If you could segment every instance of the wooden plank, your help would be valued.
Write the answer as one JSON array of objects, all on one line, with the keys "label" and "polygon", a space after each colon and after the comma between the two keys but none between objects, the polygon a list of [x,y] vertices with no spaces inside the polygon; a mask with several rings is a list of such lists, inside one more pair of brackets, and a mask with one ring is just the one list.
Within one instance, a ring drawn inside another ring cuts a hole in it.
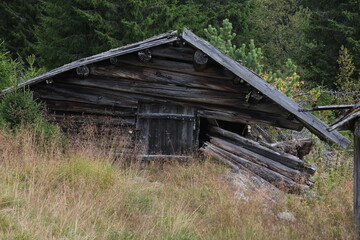
[{"label": "wooden plank", "polygon": [[308,109],[302,108],[299,109],[300,112],[317,111],[327,110],[331,110],[348,109],[352,108],[356,105],[352,104],[350,105],[332,105],[320,106],[316,106],[312,108]]},{"label": "wooden plank", "polygon": [[357,237],[357,239],[360,239],[360,118],[357,118],[354,124],[354,168],[353,172],[354,180],[353,188],[354,194],[354,210],[355,222]]},{"label": "wooden plank", "polygon": [[171,59],[189,62],[192,62],[194,53],[196,50],[188,46],[184,46],[178,47],[166,45],[161,45],[163,46],[154,47],[150,49],[152,55],[157,57],[161,57]]},{"label": "wooden plank", "polygon": [[135,116],[136,113],[134,108],[121,108],[113,106],[100,106],[93,104],[74,102],[68,101],[54,100],[50,100],[42,99],[41,102],[46,105],[46,109],[50,111],[69,113],[80,113],[101,115],[114,116]]},{"label": "wooden plank", "polygon": [[261,77],[223,53],[204,40],[198,37],[190,31],[185,28],[181,36],[184,40],[196,48],[201,50],[215,61],[231,71],[232,72],[258,90],[263,94],[273,100],[287,111],[294,115],[313,133],[322,139],[331,140],[343,147],[347,147],[351,142],[338,132],[331,132],[327,131],[327,125],[310,113],[306,112],[300,112],[297,110],[301,107],[289,98],[264,81]]},{"label": "wooden plank", "polygon": [[305,185],[299,184],[295,182],[289,178],[262,166],[235,155],[220,148],[210,143],[206,143],[205,148],[209,148],[213,151],[219,154],[227,159],[237,163],[243,167],[271,183],[276,186],[281,187],[285,187],[292,191],[303,191],[309,189],[309,187]]},{"label": "wooden plank", "polygon": [[100,95],[93,95],[98,90],[89,88],[60,87],[59,88],[52,86],[46,85],[42,85],[38,84],[32,88],[39,96],[40,99],[44,99],[66,101],[70,101],[82,103],[87,103],[105,106],[131,107],[136,108],[137,106],[137,99],[132,96],[123,96],[115,93],[111,91],[102,90]]},{"label": "wooden plank", "polygon": [[138,116],[136,117],[141,118],[151,118],[164,119],[168,119],[185,120],[194,120],[195,118],[195,116],[194,115],[184,114],[166,113],[140,113],[136,115]]},{"label": "wooden plank", "polygon": [[220,79],[229,80],[233,80],[235,76],[230,72],[225,72],[221,67],[213,66],[208,68],[201,72],[195,71],[194,67],[192,63],[183,62],[179,61],[172,61],[154,57],[149,63],[145,63],[138,61],[137,56],[132,54],[128,54],[130,55],[122,56],[117,58],[117,63],[114,64],[121,67],[123,63],[141,67],[151,67],[149,68],[164,70],[174,72],[192,74],[192,75],[210,77]]},{"label": "wooden plank", "polygon": [[53,114],[49,114],[49,116],[50,120],[56,122],[61,123],[59,122],[80,124],[93,123],[99,125],[124,126],[123,125],[127,126],[131,125],[131,126],[135,125],[135,117],[113,118],[106,116],[90,115],[64,114],[60,112],[59,113]]},{"label": "wooden plank", "polygon": [[124,46],[117,48],[95,55],[75,61],[52,70],[44,74],[28,80],[24,82],[19,84],[15,87],[11,87],[1,91],[0,93],[0,97],[9,92],[15,89],[26,87],[53,77],[59,74],[76,68],[84,65],[88,65],[97,62],[119,56],[157,46],[173,42],[178,40],[177,31],[170,31],[167,33],[156,36],[150,38],[140,42]]},{"label": "wooden plank", "polygon": [[277,114],[267,112],[257,111],[255,106],[253,110],[247,109],[234,109],[233,111],[222,109],[224,110],[199,110],[198,113],[200,117],[210,118],[227,121],[236,122],[247,124],[253,124],[268,125],[275,126],[283,128],[291,129],[299,131],[303,128],[302,124],[294,120],[287,120],[284,116]]},{"label": "wooden plank", "polygon": [[238,172],[240,169],[240,167],[235,164],[231,161],[225,158],[221,155],[213,150],[213,149],[207,147],[199,149],[207,156],[213,157],[218,160],[222,162],[226,165],[230,167],[234,172]]},{"label": "wooden plank", "polygon": [[270,169],[283,175],[288,177],[294,181],[300,183],[304,183],[307,176],[299,171],[286,166],[267,157],[256,153],[244,148],[240,146],[216,137],[211,137],[210,142],[216,146],[231,153],[250,161]]},{"label": "wooden plank", "polygon": [[265,147],[256,142],[250,140],[240,136],[240,135],[225,130],[218,127],[212,127],[210,130],[210,134],[214,134],[215,136],[219,136],[231,140],[247,149],[259,154],[267,157],[282,164],[291,168],[296,169],[301,171],[304,170],[310,174],[314,174],[317,169],[313,166],[309,165],[300,159],[292,155],[284,153],[280,153]]},{"label": "wooden plank", "polygon": [[152,83],[171,84],[175,84],[181,86],[199,88],[210,89],[230,92],[234,93],[243,93],[246,95],[252,88],[244,84],[242,85],[235,85],[231,79],[220,79],[209,77],[200,76],[184,73],[175,72],[157,69],[153,69],[148,66],[140,67],[132,65],[127,64],[123,64],[120,66],[116,66],[112,65],[108,66],[93,66],[91,74],[97,76],[113,77],[116,78],[126,79],[149,82]]},{"label": "wooden plank", "polygon": [[[54,86],[57,88],[71,88],[70,83],[74,89],[75,88],[80,89],[75,86],[91,87],[99,91],[102,89],[122,92],[142,94],[140,95],[159,96],[165,98],[177,99],[190,102],[194,102],[218,104],[233,106],[245,101],[244,96],[234,93],[225,92],[206,89],[189,88],[175,85],[168,85],[153,83],[130,81],[123,79],[115,81],[112,79],[103,79],[98,81],[95,79],[90,78],[84,79],[78,79],[68,78],[66,79],[62,79],[61,82],[55,82]],[[66,83],[70,86],[65,86]]]},{"label": "wooden plank", "polygon": [[139,137],[146,149],[145,153],[152,155],[162,154],[163,155],[188,155],[194,148],[194,137],[196,120],[195,119],[195,109],[188,107],[171,104],[147,103],[140,102],[138,110],[137,129],[139,129]]},{"label": "wooden plank", "polygon": [[[172,100],[174,103],[191,105],[200,109],[203,108],[214,109],[210,111],[208,110],[199,111],[200,116],[202,116],[224,120],[228,120],[237,122],[254,123],[278,126],[298,130],[302,127],[296,120],[288,120],[274,111],[270,112],[255,111],[259,108],[266,111],[274,110],[267,104],[259,104],[252,106],[247,105],[243,106],[243,101],[239,98],[235,99],[231,94],[217,91],[193,89],[188,89],[177,86],[166,86],[153,84],[147,85],[132,83],[106,79],[99,80],[95,79],[71,79],[63,79],[61,83],[55,81],[53,85],[39,84],[33,86],[33,90],[37,92],[43,100],[54,100],[80,102],[106,106],[126,107],[137,108],[137,101],[144,101],[149,102],[153,101],[162,102],[168,102]],[[232,111],[230,110],[235,104],[239,107]],[[244,107],[244,109],[239,108]]]},{"label": "wooden plank", "polygon": [[353,126],[352,121],[357,118],[360,117],[360,108],[359,111],[352,113],[346,116],[340,121],[328,128],[329,131],[334,131],[335,129],[348,130],[354,130],[350,128],[354,127]]}]

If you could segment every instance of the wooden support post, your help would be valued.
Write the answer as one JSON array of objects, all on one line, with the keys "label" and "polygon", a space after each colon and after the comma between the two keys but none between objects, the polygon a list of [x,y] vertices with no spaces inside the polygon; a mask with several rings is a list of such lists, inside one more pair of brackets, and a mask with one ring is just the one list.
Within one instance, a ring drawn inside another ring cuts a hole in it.
[{"label": "wooden support post", "polygon": [[356,239],[360,240],[360,118],[357,118],[354,124],[354,190],[354,209],[355,223],[357,236]]}]

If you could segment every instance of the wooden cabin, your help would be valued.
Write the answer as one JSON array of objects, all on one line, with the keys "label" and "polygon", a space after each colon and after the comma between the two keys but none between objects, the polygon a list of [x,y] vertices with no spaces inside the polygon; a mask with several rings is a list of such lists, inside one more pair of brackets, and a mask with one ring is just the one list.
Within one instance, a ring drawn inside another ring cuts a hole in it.
[{"label": "wooden cabin", "polygon": [[[269,125],[287,129],[300,130],[305,127],[320,138],[346,147],[350,142],[336,131],[331,132],[327,131],[327,125],[308,112],[299,112],[300,106],[270,85],[259,76],[186,29],[181,33],[173,31],[136,43],[111,50],[67,64],[42,75],[19,84],[17,88],[28,88],[33,92],[36,99],[44,104],[59,124],[69,121],[69,115],[73,121],[81,122],[86,118],[98,124],[109,122],[114,126],[122,126],[131,129],[138,134],[136,139],[145,147],[144,157],[150,158],[159,156],[182,157],[199,148],[236,168],[245,168],[271,182],[286,182],[285,186],[311,185],[310,176],[314,171],[313,167],[308,165],[296,156],[277,152],[245,137],[245,130],[249,124]],[[5,94],[15,88],[2,90],[1,94]]]}]

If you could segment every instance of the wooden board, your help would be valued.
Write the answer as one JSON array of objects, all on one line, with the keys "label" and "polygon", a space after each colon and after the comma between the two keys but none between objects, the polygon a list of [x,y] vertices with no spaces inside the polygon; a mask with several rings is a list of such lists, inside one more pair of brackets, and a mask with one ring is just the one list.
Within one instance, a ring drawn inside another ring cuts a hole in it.
[{"label": "wooden board", "polygon": [[192,108],[169,104],[145,103],[140,103],[138,109],[137,128],[139,131],[139,139],[140,145],[145,145],[145,155],[157,155],[161,154],[166,155],[186,155],[193,151],[198,146],[194,146],[197,142],[196,127],[197,129],[196,122],[195,110]]}]

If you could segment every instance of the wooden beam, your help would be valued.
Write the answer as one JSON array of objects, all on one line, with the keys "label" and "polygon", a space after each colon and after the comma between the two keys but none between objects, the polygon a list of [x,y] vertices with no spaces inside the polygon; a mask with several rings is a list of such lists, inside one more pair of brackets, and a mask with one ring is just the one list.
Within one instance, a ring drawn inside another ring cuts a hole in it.
[{"label": "wooden beam", "polygon": [[52,70],[51,71],[21,83],[15,87],[11,87],[0,91],[0,97],[8,92],[21,88],[26,87],[53,77],[59,74],[70,70],[75,69],[80,66],[87,65],[104,60],[134,52],[161,45],[173,42],[178,40],[177,31],[170,31],[170,32],[156,36],[150,38],[143,41],[131,44],[117,48],[86,58],[81,59]]},{"label": "wooden beam", "polygon": [[93,66],[91,69],[91,74],[94,75],[93,78],[98,78],[98,80],[111,77],[117,82],[121,81],[125,81],[125,79],[146,82],[150,83],[167,84],[175,84],[180,86],[196,88],[217,90],[224,91],[232,93],[245,94],[252,89],[244,85],[234,85],[230,79],[220,79],[209,77],[193,75],[188,73],[183,73],[168,71],[167,70],[153,69],[149,66],[140,68],[129,64],[123,64],[120,66]]},{"label": "wooden beam", "polygon": [[354,194],[354,212],[356,229],[357,237],[358,240],[360,239],[360,118],[357,118],[354,124],[354,168],[353,172],[354,180],[353,188]]},{"label": "wooden beam", "polygon": [[203,76],[221,79],[233,80],[234,76],[232,73],[228,74],[221,70],[221,67],[216,67],[208,68],[201,72],[195,71],[194,67],[192,63],[176,61],[166,59],[162,59],[153,57],[150,63],[145,63],[138,61],[137,57],[130,54],[129,55],[118,57],[118,62],[114,65],[121,66],[122,63],[129,64],[136,66],[146,67],[150,67],[154,69],[158,69],[170,71],[175,72],[192,74],[198,76]]},{"label": "wooden beam", "polygon": [[163,45],[163,46],[154,47],[150,49],[152,53],[153,56],[160,57],[177,60],[189,62],[193,62],[193,55],[195,51],[194,49],[189,46],[182,46],[176,47],[167,45]]},{"label": "wooden beam", "polygon": [[312,175],[316,172],[316,167],[307,164],[300,159],[292,155],[284,153],[282,154],[263,146],[258,143],[245,138],[239,135],[226,130],[222,129],[218,127],[213,127],[210,129],[210,133],[216,136],[220,136],[231,140],[247,149],[248,149],[254,152],[272,159],[273,160],[283,164],[291,168],[299,170],[304,170]]},{"label": "wooden beam", "polygon": [[310,188],[306,185],[298,184],[289,178],[271,170],[265,167],[258,164],[245,159],[220,148],[210,143],[206,143],[205,148],[209,148],[216,153],[233,162],[238,164],[264,179],[268,181],[276,186],[280,187],[285,187],[291,191],[297,192],[301,192]]},{"label": "wooden beam", "polygon": [[309,129],[313,133],[322,139],[331,140],[343,147],[347,147],[351,142],[338,132],[331,132],[327,131],[327,125],[310,113],[306,112],[299,112],[299,105],[266,82],[258,75],[244,66],[243,66],[230,57],[226,55],[201,38],[197,36],[187,29],[184,29],[182,36],[184,40],[196,48],[201,50],[216,62],[223,66],[242,79],[285,109],[287,111],[291,113]]},{"label": "wooden beam", "polygon": [[205,70],[208,62],[209,60],[208,56],[201,51],[202,50],[197,50],[194,54],[194,67],[196,71],[200,71],[200,72]]},{"label": "wooden beam", "polygon": [[360,117],[360,111],[357,112],[353,113],[352,113],[345,117],[340,121],[328,128],[328,131],[334,131],[336,129],[349,130],[353,130],[350,128],[354,125],[350,122],[359,117]]},{"label": "wooden beam", "polygon": [[215,145],[222,149],[234,154],[247,160],[268,168],[283,175],[288,177],[294,181],[299,183],[303,183],[307,176],[299,171],[292,168],[286,166],[267,157],[256,153],[244,148],[240,146],[216,137],[211,137],[210,142]]},{"label": "wooden beam", "polygon": [[308,109],[302,108],[299,109],[300,112],[319,111],[326,110],[331,110],[346,109],[350,109],[354,107],[355,105],[351,104],[353,105],[330,105],[320,106],[316,106],[312,108]]}]

